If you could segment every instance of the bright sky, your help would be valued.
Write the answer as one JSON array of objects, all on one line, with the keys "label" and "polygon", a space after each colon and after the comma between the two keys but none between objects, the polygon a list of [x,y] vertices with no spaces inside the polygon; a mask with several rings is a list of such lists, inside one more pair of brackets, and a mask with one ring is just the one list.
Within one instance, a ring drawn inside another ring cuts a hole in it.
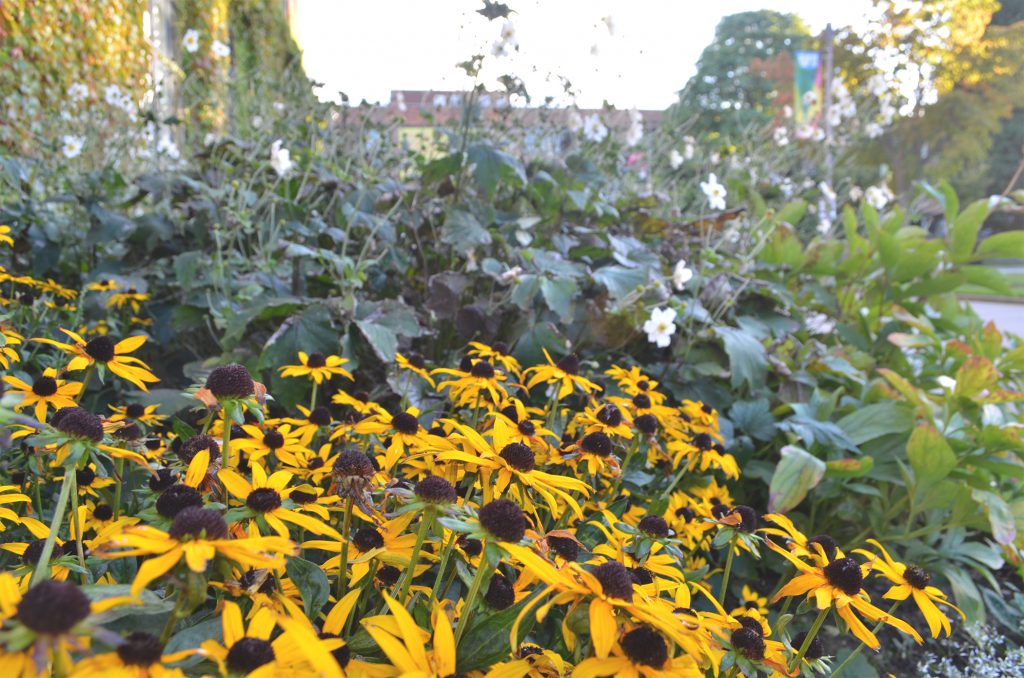
[{"label": "bright sky", "polygon": [[815,33],[831,21],[835,27],[859,23],[871,0],[832,2],[813,0],[507,0],[519,50],[499,59],[491,55],[492,44],[500,38],[504,20],[490,21],[475,12],[484,5],[481,0],[296,0],[297,14],[293,24],[310,78],[325,83],[321,98],[335,98],[343,90],[355,104],[362,100],[387,102],[391,90],[462,90],[472,84],[455,65],[475,54],[486,54],[483,84],[497,90],[496,76],[510,73],[522,78],[536,103],[563,90],[558,76],[566,76],[577,93],[576,101],[583,108],[600,107],[605,99],[618,108],[664,109],[676,99],[676,93],[691,76],[703,48],[712,40],[716,26],[723,15],[766,8],[799,14]]}]

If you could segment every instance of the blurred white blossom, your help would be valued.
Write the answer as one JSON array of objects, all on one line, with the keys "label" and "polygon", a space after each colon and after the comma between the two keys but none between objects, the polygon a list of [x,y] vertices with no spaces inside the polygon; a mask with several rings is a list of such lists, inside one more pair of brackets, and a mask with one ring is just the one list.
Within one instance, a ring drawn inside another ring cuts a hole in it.
[{"label": "blurred white blossom", "polygon": [[662,348],[669,346],[671,342],[671,337],[676,331],[675,321],[677,313],[674,309],[668,308],[666,309],[656,308],[651,311],[651,317],[643,324],[643,330],[647,335],[648,341]]},{"label": "blurred white blossom", "polygon": [[596,113],[589,115],[584,121],[583,130],[584,137],[593,142],[599,143],[607,137],[608,130]]},{"label": "blurred white blossom", "polygon": [[62,138],[62,144],[61,151],[66,158],[73,158],[78,156],[81,152],[84,146],[84,138],[76,135],[64,135]]},{"label": "blurred white blossom", "polygon": [[284,176],[293,168],[293,163],[290,158],[290,151],[282,146],[282,140],[279,139],[274,141],[271,147],[270,158],[271,166],[280,177]]},{"label": "blurred white blossom", "polygon": [[711,209],[723,210],[726,206],[726,201],[727,191],[723,185],[718,182],[715,173],[710,173],[707,181],[700,183],[701,188],[708,200]]},{"label": "blurred white blossom", "polygon": [[673,148],[670,153],[669,158],[669,163],[672,170],[676,170],[680,168],[684,162],[684,157],[677,149]]},{"label": "blurred white blossom", "polygon": [[76,82],[69,86],[67,92],[68,95],[71,100],[76,102],[81,101],[88,97],[89,93],[89,89],[85,84]]},{"label": "blurred white blossom", "polygon": [[216,57],[223,58],[228,58],[231,54],[231,50],[229,46],[219,40],[214,39],[211,45],[211,51]]},{"label": "blurred white blossom", "polygon": [[689,282],[693,277],[694,273],[687,265],[687,261],[680,259],[674,266],[672,277],[674,286],[676,290],[682,290],[687,282]]},{"label": "blurred white blossom", "polygon": [[785,127],[778,126],[773,131],[773,139],[777,146],[786,146],[789,142],[788,132]]},{"label": "blurred white blossom", "polygon": [[195,29],[187,29],[182,40],[182,46],[188,53],[196,53],[199,47],[199,32]]}]

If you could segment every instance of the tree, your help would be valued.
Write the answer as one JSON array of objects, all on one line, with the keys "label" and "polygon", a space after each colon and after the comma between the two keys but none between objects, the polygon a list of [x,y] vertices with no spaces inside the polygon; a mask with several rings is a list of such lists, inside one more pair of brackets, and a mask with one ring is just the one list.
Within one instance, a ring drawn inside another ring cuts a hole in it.
[{"label": "tree", "polygon": [[791,101],[793,68],[791,52],[812,45],[812,38],[807,27],[798,16],[763,10],[725,16],[717,27],[714,41],[705,48],[698,63],[696,73],[679,93],[680,101],[669,110],[669,119],[676,124],[691,121],[695,133],[718,132],[726,139],[737,136],[744,130],[765,125],[780,114],[783,106]]}]

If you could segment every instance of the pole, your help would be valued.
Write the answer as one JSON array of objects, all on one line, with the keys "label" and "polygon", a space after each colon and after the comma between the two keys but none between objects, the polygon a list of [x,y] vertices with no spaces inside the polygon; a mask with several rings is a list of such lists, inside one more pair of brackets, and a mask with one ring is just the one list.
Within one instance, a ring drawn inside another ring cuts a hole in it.
[{"label": "pole", "polygon": [[834,31],[830,22],[824,30],[825,67],[824,117],[825,121],[825,180],[829,189],[829,194],[824,198],[827,204],[828,216],[830,223],[834,223],[837,216],[836,198],[833,182],[834,167],[833,146],[833,134],[831,118],[833,73],[833,53]]}]

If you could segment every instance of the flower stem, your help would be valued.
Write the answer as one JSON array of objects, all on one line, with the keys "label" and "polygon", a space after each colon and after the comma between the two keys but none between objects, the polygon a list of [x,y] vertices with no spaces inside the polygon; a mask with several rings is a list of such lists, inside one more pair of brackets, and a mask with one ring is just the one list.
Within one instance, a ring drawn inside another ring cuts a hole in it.
[{"label": "flower stem", "polygon": [[[838,665],[830,675],[830,678],[835,678],[858,656],[865,646],[864,642],[861,642],[847,657],[843,662]],[[890,615],[894,612],[898,606],[900,601],[895,601],[886,614]],[[885,623],[879,622],[872,631],[873,635],[877,633]]]},{"label": "flower stem", "polygon": [[728,552],[722,578],[718,599],[719,604],[724,606],[724,603],[731,571],[734,555],[736,537],[734,535],[730,540],[728,544]]},{"label": "flower stem", "polygon": [[788,668],[789,672],[793,672],[799,665],[809,648],[813,640],[816,636],[829,612],[831,611],[831,605],[820,611],[811,628],[808,632],[796,656]]},{"label": "flower stem", "polygon": [[314,382],[312,386],[312,390],[310,402],[310,412],[315,409],[317,401],[318,391],[318,385]]},{"label": "flower stem", "polygon": [[420,552],[430,525],[433,521],[433,514],[428,510],[421,518],[414,548],[410,557],[409,567],[403,574],[402,581],[397,598],[399,604],[404,605],[412,582],[415,576],[415,570]]},{"label": "flower stem", "polygon": [[665,489],[660,496],[659,499],[666,499],[672,492],[688,469],[689,465],[684,463],[677,474],[674,477],[669,485]]},{"label": "flower stem", "polygon": [[125,482],[124,473],[124,459],[118,458],[115,463],[115,474],[118,482],[115,490],[115,494],[113,512],[113,520],[118,520],[120,513],[122,497],[122,490]]},{"label": "flower stem", "polygon": [[230,417],[225,416],[224,419],[223,426],[221,450],[221,457],[222,463],[226,466],[230,466],[231,461],[230,456],[230,449],[232,426]]},{"label": "flower stem", "polygon": [[443,593],[440,589],[447,566],[449,560],[455,544],[457,540],[457,535],[454,531],[449,540],[445,546],[442,553],[438,572],[433,585],[431,593],[431,600],[438,600]]},{"label": "flower stem", "polygon": [[178,590],[174,607],[169,616],[160,637],[161,644],[166,644],[170,638],[176,625],[180,618],[186,598],[186,596],[182,590]]},{"label": "flower stem", "polygon": [[62,523],[72,485],[75,483],[74,471],[72,466],[67,466],[57,502],[51,521],[47,538],[29,585],[33,586],[41,580],[49,576],[49,564],[59,529]]},{"label": "flower stem", "polygon": [[89,385],[90,380],[96,364],[90,364],[86,369],[85,373],[82,380],[82,385],[75,399],[75,403],[80,403]]},{"label": "flower stem", "polygon": [[490,565],[485,552],[481,554],[480,564],[476,572],[469,591],[465,599],[462,614],[457,625],[454,637],[456,648],[472,614],[473,606],[485,579],[488,575],[490,570]]},{"label": "flower stem", "polygon": [[336,595],[339,601],[344,594],[346,589],[347,566],[349,542],[351,526],[351,519],[353,508],[353,498],[346,498],[342,531],[342,539],[340,549],[340,556]]},{"label": "flower stem", "polygon": [[[72,486],[70,491],[71,499],[71,516],[78,560],[81,567],[85,570],[86,566],[84,552],[82,541],[82,534],[78,511],[78,503],[77,476],[72,472]],[[83,586],[88,583],[88,574],[84,571],[81,576]]]}]

